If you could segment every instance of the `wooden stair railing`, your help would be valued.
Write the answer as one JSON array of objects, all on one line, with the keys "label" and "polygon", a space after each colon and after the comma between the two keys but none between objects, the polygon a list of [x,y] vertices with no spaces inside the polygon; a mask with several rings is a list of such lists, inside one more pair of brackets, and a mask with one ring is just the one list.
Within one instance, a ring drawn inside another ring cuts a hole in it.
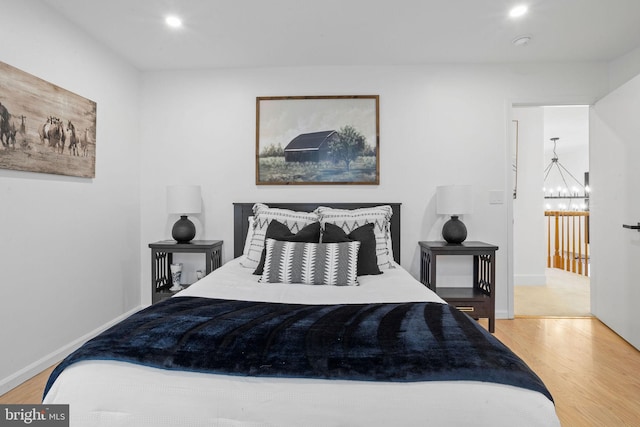
[{"label": "wooden stair railing", "polygon": [[547,267],[552,268],[557,268],[574,273],[589,276],[589,211],[544,211],[547,218]]}]

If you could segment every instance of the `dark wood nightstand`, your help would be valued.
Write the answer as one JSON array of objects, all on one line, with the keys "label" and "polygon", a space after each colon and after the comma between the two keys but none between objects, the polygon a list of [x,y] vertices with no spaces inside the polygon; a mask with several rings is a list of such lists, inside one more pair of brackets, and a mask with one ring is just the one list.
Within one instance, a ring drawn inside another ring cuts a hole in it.
[{"label": "dark wood nightstand", "polygon": [[[466,241],[460,244],[451,244],[440,241],[420,241],[421,252],[420,275],[420,281],[436,293],[447,302],[475,319],[482,318],[489,318],[489,331],[493,333],[495,329],[495,254],[498,246],[476,241]],[[440,255],[473,255],[473,287],[455,287],[437,286],[436,279],[437,258]]]},{"label": "dark wood nightstand", "polygon": [[158,302],[175,294],[168,289],[172,286],[171,279],[170,266],[173,260],[173,253],[201,253],[205,255],[206,263],[205,274],[208,274],[222,265],[222,247],[223,241],[219,240],[194,240],[188,243],[178,243],[173,240],[167,240],[148,244],[151,249],[152,295],[152,303]]}]

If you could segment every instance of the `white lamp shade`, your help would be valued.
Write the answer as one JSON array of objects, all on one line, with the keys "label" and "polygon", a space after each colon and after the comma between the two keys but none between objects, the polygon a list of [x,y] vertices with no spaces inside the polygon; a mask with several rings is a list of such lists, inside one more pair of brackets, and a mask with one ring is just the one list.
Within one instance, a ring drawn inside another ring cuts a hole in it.
[{"label": "white lamp shade", "polygon": [[201,212],[201,189],[199,185],[173,185],[167,187],[167,209],[168,213],[184,215],[193,214],[197,214]]},{"label": "white lamp shade", "polygon": [[436,208],[437,214],[446,215],[459,215],[471,213],[473,208],[472,191],[472,185],[447,185],[445,186],[438,186],[436,196]]}]

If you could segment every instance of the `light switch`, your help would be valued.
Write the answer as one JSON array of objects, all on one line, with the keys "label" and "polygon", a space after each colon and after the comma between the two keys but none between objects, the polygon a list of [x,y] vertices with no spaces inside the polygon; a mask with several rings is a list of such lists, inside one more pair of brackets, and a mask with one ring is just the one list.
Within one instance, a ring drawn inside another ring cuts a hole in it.
[{"label": "light switch", "polygon": [[493,190],[489,191],[489,203],[492,204],[503,204],[504,202],[504,191],[500,190]]}]

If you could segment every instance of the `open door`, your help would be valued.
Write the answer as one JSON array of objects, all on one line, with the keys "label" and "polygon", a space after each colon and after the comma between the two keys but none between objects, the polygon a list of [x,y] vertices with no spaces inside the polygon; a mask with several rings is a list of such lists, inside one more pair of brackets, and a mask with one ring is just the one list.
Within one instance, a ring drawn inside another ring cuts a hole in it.
[{"label": "open door", "polygon": [[637,76],[599,101],[592,107],[590,117],[590,180],[592,192],[591,201],[591,241],[592,245],[591,303],[592,313],[635,347],[640,349],[640,319],[637,308],[640,301],[640,232],[622,225],[637,226],[640,221],[640,76]]}]

